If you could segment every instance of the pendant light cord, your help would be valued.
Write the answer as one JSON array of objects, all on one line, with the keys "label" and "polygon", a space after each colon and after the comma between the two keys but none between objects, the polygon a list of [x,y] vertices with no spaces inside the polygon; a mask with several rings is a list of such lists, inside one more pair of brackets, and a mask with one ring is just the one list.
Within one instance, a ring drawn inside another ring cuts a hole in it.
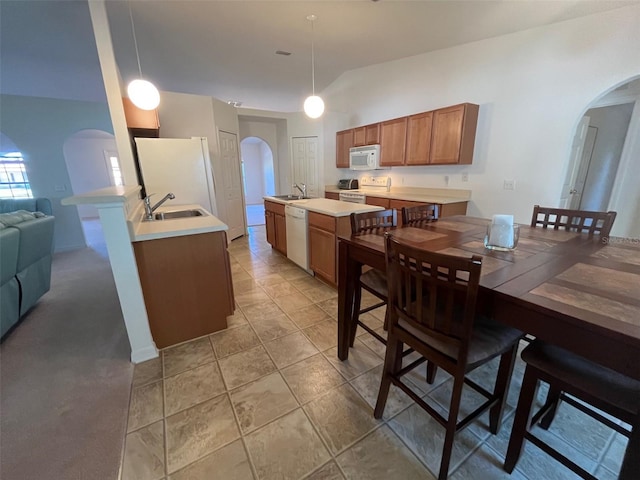
[{"label": "pendant light cord", "polygon": [[130,16],[131,26],[133,35],[134,43],[136,54],[139,73],[140,78],[142,78],[141,67],[138,49],[137,39],[136,36],[134,23],[131,6],[131,2],[129,1],[128,3]]},{"label": "pendant light cord", "polygon": [[315,69],[314,48],[314,19],[311,20],[312,32],[312,50],[311,54],[312,64],[312,95],[315,96]]}]

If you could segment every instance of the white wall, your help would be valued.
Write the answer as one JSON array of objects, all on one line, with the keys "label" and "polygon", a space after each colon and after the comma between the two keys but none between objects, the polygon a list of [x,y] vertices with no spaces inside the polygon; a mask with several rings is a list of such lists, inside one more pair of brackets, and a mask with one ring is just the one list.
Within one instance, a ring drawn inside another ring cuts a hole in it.
[{"label": "white wall", "polygon": [[261,149],[261,145],[264,145],[264,142],[258,143],[250,143],[244,142],[241,146],[241,152],[245,175],[244,181],[245,189],[245,199],[247,205],[254,204],[261,204],[265,193],[263,177],[264,177],[263,161]]},{"label": "white wall", "polygon": [[[593,100],[611,87],[640,73],[640,49],[631,46],[640,44],[640,6],[631,6],[599,14],[347,72],[322,93],[328,109],[348,115],[347,128],[464,102],[478,103],[480,108],[473,165],[454,167],[395,167],[388,171],[394,185],[417,186],[444,186],[444,175],[450,175],[450,188],[465,188],[474,191],[468,214],[486,217],[496,213],[514,213],[518,222],[529,222],[533,204],[557,205],[566,170],[571,143],[577,123]],[[326,177],[341,175],[335,167],[335,142],[334,149],[325,156]],[[516,191],[503,190],[504,179],[516,179]],[[469,174],[469,182],[461,182],[462,172]],[[335,135],[335,130],[325,130],[325,136]],[[330,119],[335,124],[341,124],[340,120]]]}]

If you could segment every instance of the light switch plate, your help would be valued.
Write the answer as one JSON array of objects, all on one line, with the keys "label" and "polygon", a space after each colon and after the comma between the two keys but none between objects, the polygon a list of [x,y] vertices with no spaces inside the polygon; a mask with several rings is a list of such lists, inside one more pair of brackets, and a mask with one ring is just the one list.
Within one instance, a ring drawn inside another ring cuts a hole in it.
[{"label": "light switch plate", "polygon": [[505,179],[504,181],[503,188],[506,190],[515,190],[515,180],[511,179]]}]

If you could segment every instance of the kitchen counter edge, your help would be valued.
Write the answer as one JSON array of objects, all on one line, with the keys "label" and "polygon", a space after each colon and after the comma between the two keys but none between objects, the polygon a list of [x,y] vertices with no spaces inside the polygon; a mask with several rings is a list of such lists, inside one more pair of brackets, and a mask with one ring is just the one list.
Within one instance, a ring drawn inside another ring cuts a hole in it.
[{"label": "kitchen counter edge", "polygon": [[161,207],[155,212],[159,213],[179,210],[196,209],[200,209],[207,213],[207,215],[196,217],[181,218],[166,220],[142,221],[144,215],[142,209],[138,208],[129,218],[127,222],[129,229],[132,242],[144,241],[190,235],[223,231],[228,231],[228,226],[201,206],[193,204],[194,205],[170,205]]}]

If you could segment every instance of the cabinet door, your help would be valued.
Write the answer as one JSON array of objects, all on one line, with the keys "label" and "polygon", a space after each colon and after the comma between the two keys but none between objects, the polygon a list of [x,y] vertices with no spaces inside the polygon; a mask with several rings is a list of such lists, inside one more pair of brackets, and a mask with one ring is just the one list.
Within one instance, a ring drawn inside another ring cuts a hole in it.
[{"label": "cabinet door", "polygon": [[427,165],[429,162],[429,158],[431,142],[433,112],[427,112],[414,115],[408,117],[407,136],[406,165]]},{"label": "cabinet door", "polygon": [[336,133],[336,168],[349,168],[349,150],[354,144],[354,131],[351,129]]},{"label": "cabinet door", "polygon": [[353,146],[363,146],[367,144],[366,141],[366,127],[362,126],[363,127],[358,127],[353,129]]},{"label": "cabinet door", "polygon": [[472,163],[479,105],[469,104],[463,104],[434,111],[433,118],[430,164],[468,164]]},{"label": "cabinet door", "polygon": [[275,220],[273,212],[265,211],[266,236],[268,242],[272,247],[276,247],[276,233]]},{"label": "cabinet door", "polygon": [[310,226],[308,231],[309,235],[309,257],[311,270],[331,283],[336,284],[336,238],[334,234],[318,228]]},{"label": "cabinet door", "polygon": [[374,145],[380,143],[380,123],[375,123],[377,124],[373,124],[365,126],[365,145]]},{"label": "cabinet door", "polygon": [[275,233],[276,249],[286,255],[287,251],[286,234],[286,221],[285,216],[276,214],[274,215],[275,221]]},{"label": "cabinet door", "polygon": [[380,206],[386,209],[390,208],[390,200],[386,198],[376,197],[366,195],[365,201],[367,205],[371,205]]},{"label": "cabinet door", "polygon": [[339,200],[339,193],[333,192],[325,192],[325,198],[329,199],[338,200]]},{"label": "cabinet door", "polygon": [[402,118],[385,121],[380,124],[380,139],[381,151],[380,166],[393,166],[404,165],[407,124],[407,116]]}]

